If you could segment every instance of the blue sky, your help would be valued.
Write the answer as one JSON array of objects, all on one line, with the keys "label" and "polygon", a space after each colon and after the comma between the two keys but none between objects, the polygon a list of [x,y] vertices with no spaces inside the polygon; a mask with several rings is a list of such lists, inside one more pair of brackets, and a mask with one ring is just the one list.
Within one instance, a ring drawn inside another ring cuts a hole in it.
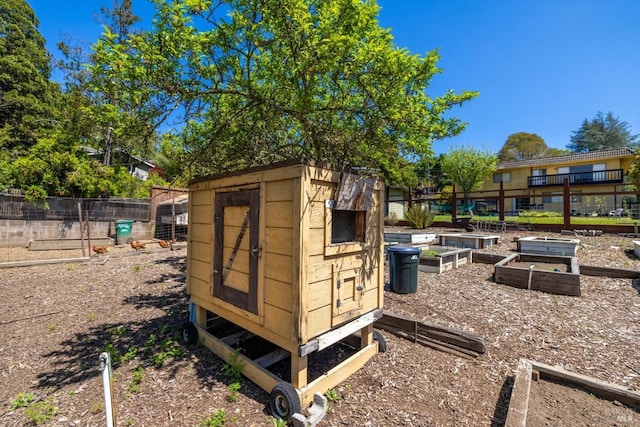
[{"label": "blue sky", "polygon": [[[630,125],[633,134],[640,134],[640,26],[637,21],[640,14],[640,0],[378,0],[381,10],[379,18],[380,26],[391,29],[397,45],[420,55],[438,47],[441,58],[438,64],[444,71],[432,80],[428,93],[436,97],[451,89],[455,91],[472,90],[480,92],[479,97],[461,107],[452,109],[452,115],[470,124],[460,136],[435,142],[433,148],[437,154],[447,152],[451,147],[470,146],[496,152],[501,148],[509,135],[518,132],[537,133],[550,147],[565,148],[573,131],[577,130],[585,119],[593,119],[598,111],[610,112]],[[28,0],[40,22],[40,29],[52,54],[57,55],[55,46],[62,34],[93,43],[102,30],[96,19],[101,5],[112,7],[112,0]],[[146,0],[134,0],[134,11],[147,20],[151,17],[152,8]]]}]

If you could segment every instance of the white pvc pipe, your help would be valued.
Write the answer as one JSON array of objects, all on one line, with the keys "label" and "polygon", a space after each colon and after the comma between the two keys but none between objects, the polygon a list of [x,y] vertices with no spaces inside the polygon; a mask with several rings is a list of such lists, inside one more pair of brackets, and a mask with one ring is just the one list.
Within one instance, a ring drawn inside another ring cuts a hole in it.
[{"label": "white pvc pipe", "polygon": [[115,427],[115,412],[112,397],[112,386],[111,381],[112,373],[111,362],[109,353],[104,352],[99,355],[100,365],[100,370],[102,371],[102,375],[104,392],[104,396],[106,419],[106,427]]}]

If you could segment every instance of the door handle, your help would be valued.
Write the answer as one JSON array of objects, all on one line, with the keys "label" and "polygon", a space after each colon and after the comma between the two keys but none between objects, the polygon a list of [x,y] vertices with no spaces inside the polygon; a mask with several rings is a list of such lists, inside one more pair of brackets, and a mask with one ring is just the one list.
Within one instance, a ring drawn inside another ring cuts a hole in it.
[{"label": "door handle", "polygon": [[255,257],[259,257],[261,250],[261,248],[256,243],[251,249],[251,255]]}]

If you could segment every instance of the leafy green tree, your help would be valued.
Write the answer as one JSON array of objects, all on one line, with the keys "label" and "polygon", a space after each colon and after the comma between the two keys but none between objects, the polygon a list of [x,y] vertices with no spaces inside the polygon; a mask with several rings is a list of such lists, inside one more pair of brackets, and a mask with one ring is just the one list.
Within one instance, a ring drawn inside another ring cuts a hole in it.
[{"label": "leafy green tree", "polygon": [[118,94],[119,106],[136,107],[130,114],[145,118],[153,129],[166,121],[182,126],[180,137],[182,164],[192,175],[229,170],[291,158],[311,158],[330,162],[336,166],[362,166],[382,169],[395,179],[403,179],[401,159],[430,154],[432,140],[457,135],[466,126],[457,119],[443,116],[452,108],[474,98],[478,93],[467,91],[457,94],[451,91],[435,98],[426,93],[431,78],[441,71],[436,65],[440,54],[435,50],[419,57],[395,46],[390,32],[380,27],[377,20],[379,8],[374,1],[330,0],[297,0],[275,1],[232,0],[225,2],[202,0],[155,1],[157,10],[152,29],[123,37],[108,28],[94,47],[93,60],[89,69],[94,78],[107,84],[114,82],[113,92]]},{"label": "leafy green tree", "polygon": [[[91,66],[87,66],[95,61],[96,53],[89,52],[86,47],[71,40],[59,42],[58,46],[65,59],[58,64],[65,72],[65,93],[69,110],[65,124],[68,132],[85,141],[86,144],[100,150],[103,156],[102,161],[104,165],[111,165],[114,160],[114,151],[136,155],[147,158],[153,154],[158,137],[155,128],[137,109],[137,96],[122,95],[120,91],[126,86],[117,80],[116,75],[105,81],[104,75],[91,72]],[[122,47],[125,40],[137,31],[135,25],[141,20],[132,11],[132,0],[114,0],[112,9],[101,7],[104,18],[105,31],[110,34],[116,44]],[[126,90],[135,90],[130,85]],[[117,61],[114,65],[118,67]]]},{"label": "leafy green tree", "polygon": [[548,147],[544,140],[538,135],[534,133],[519,132],[510,135],[498,154],[499,161],[510,161],[525,160],[555,156],[568,153],[567,151]]},{"label": "leafy green tree", "polygon": [[89,158],[83,150],[65,140],[63,135],[57,133],[49,137],[43,137],[27,151],[26,155],[17,158],[11,165],[11,176],[7,181],[12,182],[16,188],[22,189],[27,199],[32,201],[43,199],[47,196],[74,197],[97,197],[113,193],[112,170]]},{"label": "leafy green tree", "polygon": [[35,143],[38,135],[54,126],[56,114],[56,97],[59,92],[59,87],[49,81],[50,73],[50,56],[45,47],[45,41],[38,30],[39,22],[34,12],[25,0],[0,0],[0,139],[0,148],[12,150],[14,156]]},{"label": "leafy green tree", "polygon": [[593,120],[584,120],[580,128],[572,133],[571,142],[566,147],[573,152],[581,153],[612,148],[627,147],[637,148],[639,135],[632,135],[630,125],[616,117],[609,111],[605,116],[602,112],[598,112]]},{"label": "leafy green tree", "polygon": [[494,153],[486,151],[482,151],[472,147],[464,147],[464,146],[450,151],[442,157],[441,164],[442,172],[446,174],[464,193],[466,199],[470,191],[480,188],[484,181],[495,172],[498,160]]}]

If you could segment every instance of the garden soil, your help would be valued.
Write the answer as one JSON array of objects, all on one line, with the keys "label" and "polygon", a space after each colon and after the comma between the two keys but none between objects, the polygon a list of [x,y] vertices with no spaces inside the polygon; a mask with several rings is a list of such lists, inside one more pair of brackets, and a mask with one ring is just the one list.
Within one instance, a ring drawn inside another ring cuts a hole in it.
[{"label": "garden soil", "polygon": [[[111,248],[107,254],[82,261],[0,269],[0,425],[91,426],[106,425],[99,355],[108,350],[114,359],[113,387],[118,426],[274,426],[268,410],[268,393],[244,378],[237,393],[228,387],[233,383],[223,362],[203,346],[183,344],[180,338],[183,323],[187,320],[187,298],[185,294],[186,250],[162,249],[149,243],[147,250],[135,252],[131,247]],[[493,265],[474,263],[440,274],[418,272],[418,292],[410,294],[385,293],[385,310],[485,336],[486,352],[472,360],[436,350],[380,331],[387,344],[387,352],[378,354],[336,388],[329,412],[318,426],[501,426],[506,418],[515,370],[521,357],[538,361],[639,391],[640,280],[581,275],[581,297],[548,294],[496,284],[492,279]],[[604,411],[580,399],[589,394],[571,394],[570,388],[536,393],[531,421],[542,420],[542,425],[595,425],[640,426],[640,412],[615,404]],[[633,254],[633,239],[616,235],[577,237],[581,242],[578,254],[579,264],[640,270],[640,260]],[[0,250],[0,261],[81,257],[78,251],[36,253],[17,248]],[[482,251],[506,255],[514,253],[518,236],[560,236],[552,233],[504,232],[498,244]],[[326,359],[338,360],[347,354],[339,351]],[[574,402],[557,410],[558,403]],[[216,415],[224,424],[212,424]],[[434,233],[453,230],[427,230]]]}]

